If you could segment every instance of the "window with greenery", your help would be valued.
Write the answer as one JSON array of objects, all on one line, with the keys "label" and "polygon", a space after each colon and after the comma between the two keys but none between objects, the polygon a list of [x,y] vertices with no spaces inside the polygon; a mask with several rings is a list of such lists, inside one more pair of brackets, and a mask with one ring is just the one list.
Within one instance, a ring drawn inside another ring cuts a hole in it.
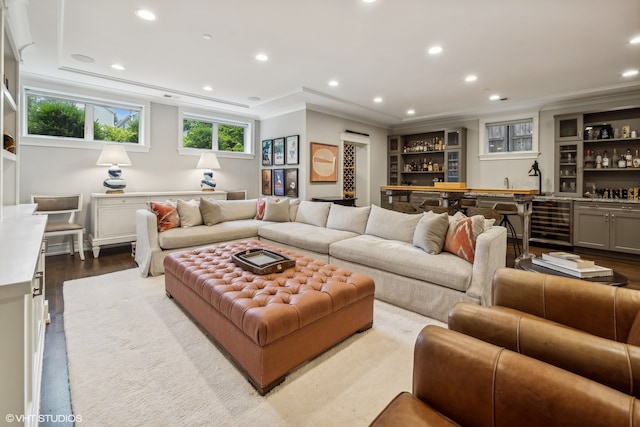
[{"label": "window with greenery", "polygon": [[487,123],[486,127],[487,141],[487,153],[527,152],[533,151],[533,119],[526,119],[526,120],[498,123]]},{"label": "window with greenery", "polygon": [[250,149],[249,138],[250,134],[249,129],[249,124],[243,123],[235,123],[225,122],[214,119],[209,119],[190,116],[185,114],[183,120],[183,147],[187,148],[206,149],[220,151],[245,153]]},{"label": "window with greenery", "polygon": [[26,127],[28,136],[37,136],[80,139],[86,141],[101,141],[131,143],[136,144],[140,143],[140,120],[143,108],[138,106],[105,103],[72,96],[65,96],[38,91],[26,90],[27,109],[26,113]]}]

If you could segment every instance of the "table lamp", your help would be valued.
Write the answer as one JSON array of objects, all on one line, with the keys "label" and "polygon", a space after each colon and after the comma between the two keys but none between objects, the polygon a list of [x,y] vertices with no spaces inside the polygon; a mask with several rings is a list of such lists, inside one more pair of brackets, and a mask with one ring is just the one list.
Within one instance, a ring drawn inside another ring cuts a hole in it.
[{"label": "table lamp", "polygon": [[117,193],[123,193],[126,186],[126,181],[121,178],[122,170],[121,172],[120,166],[127,166],[132,164],[123,145],[105,145],[96,163],[99,166],[110,166],[108,170],[108,178],[102,182],[106,189],[106,193],[110,194]]},{"label": "table lamp", "polygon": [[197,166],[198,169],[205,169],[203,178],[201,181],[201,187],[202,191],[215,191],[216,182],[213,178],[213,169],[220,169],[220,165],[218,160],[216,154],[212,152],[206,152],[202,153]]}]

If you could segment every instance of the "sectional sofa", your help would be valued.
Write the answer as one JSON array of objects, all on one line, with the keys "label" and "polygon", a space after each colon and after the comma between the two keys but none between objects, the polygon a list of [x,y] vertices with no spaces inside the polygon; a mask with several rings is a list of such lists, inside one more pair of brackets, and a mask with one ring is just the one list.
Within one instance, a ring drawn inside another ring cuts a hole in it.
[{"label": "sectional sofa", "polygon": [[163,261],[167,254],[232,240],[257,239],[372,277],[375,282],[375,297],[393,304],[445,322],[450,308],[457,302],[468,302],[490,306],[492,277],[495,270],[506,265],[506,230],[481,216],[467,218],[461,214],[452,215],[429,213],[412,215],[384,209],[375,205],[364,207],[349,207],[329,203],[282,199],[202,201],[178,201],[174,213],[169,205],[136,211],[137,240],[135,257],[143,276],[163,274]]}]

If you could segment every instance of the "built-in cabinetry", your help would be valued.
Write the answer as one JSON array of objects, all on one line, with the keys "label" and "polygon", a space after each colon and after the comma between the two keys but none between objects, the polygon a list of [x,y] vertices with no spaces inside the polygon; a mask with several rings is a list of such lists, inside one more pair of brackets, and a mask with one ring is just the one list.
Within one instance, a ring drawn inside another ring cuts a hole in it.
[{"label": "built-in cabinetry", "polygon": [[43,239],[47,216],[32,215],[36,205],[4,206],[4,215],[0,222],[0,393],[0,411],[2,422],[8,425],[19,425],[36,426],[38,420],[45,328],[48,318],[47,304],[45,300],[44,251]]},{"label": "built-in cabinetry", "polygon": [[466,128],[461,128],[446,130],[441,130],[423,133],[388,137],[388,185],[404,185],[433,186],[434,182],[442,181],[451,182],[463,182],[466,178]]},{"label": "built-in cabinetry", "polygon": [[640,206],[636,203],[595,201],[574,202],[574,246],[636,254],[640,254]]},{"label": "built-in cabinetry", "polygon": [[139,192],[119,194],[91,193],[91,208],[92,230],[90,238],[94,257],[99,256],[101,246],[114,244],[131,243],[136,241],[136,218],[135,214],[138,209],[147,209],[149,201],[156,201],[163,202],[169,200],[175,202],[180,199],[184,200],[197,199],[203,197],[220,200],[226,199],[227,193],[223,191],[176,191],[172,192]]},{"label": "built-in cabinetry", "polygon": [[634,194],[628,189],[640,187],[640,108],[590,113],[556,117],[555,194],[559,196],[581,197],[583,196],[610,199],[634,199]]},{"label": "built-in cabinetry", "polygon": [[10,30],[9,19],[9,5],[13,8],[21,7],[18,3],[8,5],[6,0],[0,0],[2,36],[0,43],[0,74],[2,78],[0,94],[0,130],[4,130],[3,144],[0,154],[0,218],[5,205],[16,205],[19,201],[18,175],[19,177],[18,164],[19,147],[18,140],[19,80],[19,52]]}]

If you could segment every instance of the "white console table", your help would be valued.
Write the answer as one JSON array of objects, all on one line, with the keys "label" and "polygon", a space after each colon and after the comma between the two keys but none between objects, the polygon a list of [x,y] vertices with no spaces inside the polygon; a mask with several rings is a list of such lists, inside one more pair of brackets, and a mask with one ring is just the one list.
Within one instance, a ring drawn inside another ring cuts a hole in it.
[{"label": "white console table", "polygon": [[219,200],[225,200],[227,195],[226,191],[175,191],[171,192],[136,192],[119,194],[91,193],[91,223],[92,231],[90,237],[94,258],[99,256],[101,246],[113,244],[131,243],[136,241],[136,233],[135,214],[138,209],[147,209],[150,201],[162,202],[170,200],[175,202],[180,199],[184,200],[197,199],[201,197],[211,198]]},{"label": "white console table", "polygon": [[45,328],[49,315],[44,293],[45,289],[45,275],[43,238],[47,219],[46,215],[33,215],[35,204],[12,206],[3,206],[3,214],[0,220],[0,382],[0,425],[9,425],[9,416],[22,417],[13,420],[15,425],[37,426],[38,420]]}]

